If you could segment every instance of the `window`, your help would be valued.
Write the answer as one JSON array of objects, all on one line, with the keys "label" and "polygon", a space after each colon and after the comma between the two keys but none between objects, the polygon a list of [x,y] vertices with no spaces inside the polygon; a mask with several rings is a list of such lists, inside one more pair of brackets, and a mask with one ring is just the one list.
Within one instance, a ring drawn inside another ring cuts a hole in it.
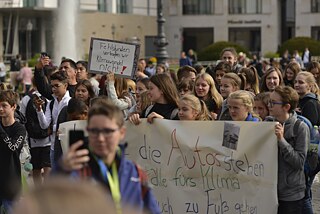
[{"label": "window", "polygon": [[214,4],[214,0],[183,0],[183,13],[184,15],[197,14],[201,15],[206,14],[213,14],[214,9],[213,8]]},{"label": "window", "polygon": [[320,26],[313,26],[315,27],[311,27],[311,37],[316,40],[320,40]]},{"label": "window", "polygon": [[259,28],[229,28],[229,41],[232,42],[239,44],[245,47],[251,51],[251,52],[258,53],[261,51],[261,29]]},{"label": "window", "polygon": [[128,13],[128,5],[127,0],[117,0],[117,13]]},{"label": "window", "polygon": [[257,14],[262,13],[262,0],[229,0],[229,14]]},{"label": "window", "polygon": [[196,51],[197,52],[203,49],[214,42],[214,28],[183,28],[183,50],[187,52],[190,49],[192,49]]},{"label": "window", "polygon": [[98,11],[105,12],[107,12],[107,5],[106,0],[98,0]]},{"label": "window", "polygon": [[311,12],[314,13],[319,13],[320,11],[320,0],[311,0]]},{"label": "window", "polygon": [[36,7],[37,5],[37,1],[35,0],[23,0],[23,7]]}]

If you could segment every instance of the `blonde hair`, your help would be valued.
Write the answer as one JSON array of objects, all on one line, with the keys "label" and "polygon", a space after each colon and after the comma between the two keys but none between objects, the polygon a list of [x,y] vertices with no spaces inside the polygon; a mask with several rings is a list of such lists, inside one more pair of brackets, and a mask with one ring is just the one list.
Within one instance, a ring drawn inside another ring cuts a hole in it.
[{"label": "blonde hair", "polygon": [[[4,83],[0,83],[0,91],[10,90],[13,88],[8,88],[6,84]],[[10,86],[11,86],[11,85],[10,84]]]},{"label": "blonde hair", "polygon": [[206,121],[211,119],[209,115],[209,112],[204,101],[202,100],[201,100],[194,95],[190,94],[188,94],[181,97],[180,100],[181,101],[187,102],[189,106],[197,112],[197,115],[195,119],[196,120]]},{"label": "blonde hair", "polygon": [[300,75],[304,77],[306,82],[310,87],[310,91],[315,94],[320,95],[319,87],[313,74],[309,72],[305,71],[302,71],[298,73],[297,76],[301,76]]},{"label": "blonde hair", "polygon": [[136,84],[133,80],[129,79],[125,79],[127,83],[128,87],[131,91],[132,92],[134,92],[135,94],[136,90]]},{"label": "blonde hair", "polygon": [[233,92],[229,95],[228,99],[237,99],[242,100],[242,103],[249,109],[249,113],[253,113],[254,99],[252,93],[249,92],[244,90],[240,90]]},{"label": "blonde hair", "polygon": [[[213,99],[215,102],[218,109],[220,109],[222,106],[223,99],[219,92],[218,91],[215,86],[215,83],[213,79],[210,74],[205,73],[201,73],[203,74],[199,74],[196,78],[195,83],[201,78],[207,82],[210,88],[209,91],[209,97]],[[194,92],[196,95],[195,91],[195,87],[194,90]]]},{"label": "blonde hair", "polygon": [[140,113],[144,110],[149,106],[152,104],[152,103],[148,95],[148,91],[144,91],[146,92],[142,92],[140,95],[140,97],[141,98],[137,99],[137,105],[140,101],[140,108],[138,112],[139,113]]}]

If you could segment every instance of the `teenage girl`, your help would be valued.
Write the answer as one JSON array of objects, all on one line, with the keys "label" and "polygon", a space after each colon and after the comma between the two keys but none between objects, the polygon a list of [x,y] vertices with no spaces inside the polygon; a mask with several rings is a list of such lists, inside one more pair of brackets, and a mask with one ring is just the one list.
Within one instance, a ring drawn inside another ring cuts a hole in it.
[{"label": "teenage girl", "polygon": [[217,90],[213,79],[210,75],[206,73],[203,73],[198,75],[195,81],[194,93],[196,97],[197,97],[205,102],[208,109],[213,119],[216,119],[217,115],[220,111],[222,106],[223,99],[222,97]]},{"label": "teenage girl", "polygon": [[238,55],[236,51],[233,47],[227,47],[221,51],[221,55],[220,56],[221,60],[226,62],[230,64],[231,67],[233,72],[238,73],[239,71],[242,67],[237,61]]},{"label": "teenage girl", "polygon": [[218,118],[218,120],[232,120],[231,116],[230,116],[228,107],[227,103],[227,99],[230,93],[234,92],[238,90],[243,89],[243,86],[241,78],[236,74],[234,73],[228,73],[224,75],[221,81],[221,85],[220,90],[221,94],[224,99],[221,112]]},{"label": "teenage girl", "polygon": [[253,96],[250,92],[242,90],[240,90],[234,92],[230,94],[227,101],[230,114],[231,117],[233,121],[254,121],[256,122],[262,120],[254,114],[253,113],[253,109],[254,101]]},{"label": "teenage girl", "polygon": [[129,119],[132,123],[136,125],[140,124],[142,118],[147,118],[150,123],[152,122],[154,118],[158,118],[171,119],[178,120],[178,107],[179,99],[178,92],[175,85],[171,79],[167,74],[156,74],[150,78],[149,88],[148,92],[150,100],[154,104],[142,111],[141,115],[137,114],[134,114],[129,117]]},{"label": "teenage girl", "polygon": [[266,92],[270,91],[270,92],[274,91],[277,86],[282,85],[283,85],[283,79],[281,71],[277,68],[273,67],[270,67],[265,73],[262,78],[261,81],[261,92]]},{"label": "teenage girl", "polygon": [[205,104],[204,101],[203,101],[199,99],[195,96],[191,94],[186,94],[180,98],[179,105],[179,119],[182,120],[203,120],[201,121],[211,120],[209,113]]}]

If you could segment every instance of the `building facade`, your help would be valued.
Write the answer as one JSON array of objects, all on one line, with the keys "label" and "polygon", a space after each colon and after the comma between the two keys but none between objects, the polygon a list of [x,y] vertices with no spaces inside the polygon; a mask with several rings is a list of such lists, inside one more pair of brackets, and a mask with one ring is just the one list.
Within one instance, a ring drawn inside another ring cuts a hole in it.
[{"label": "building facade", "polygon": [[[155,47],[153,43],[157,33],[156,13],[157,9],[157,0],[15,0],[0,0],[0,50],[6,60],[19,52],[24,59],[29,58],[42,51],[46,51],[52,55],[56,50],[57,38],[64,39],[64,35],[69,35],[67,30],[74,27],[76,38],[77,58],[83,58],[88,52],[91,37],[111,39],[122,41],[137,42],[141,44],[141,57],[155,56]],[[165,0],[164,3],[165,31],[169,45],[167,47],[168,53],[171,58],[179,58],[181,51],[192,49],[198,52],[205,47],[217,41],[230,41],[238,43],[248,48],[251,52],[263,55],[268,52],[276,52],[281,43],[295,36],[305,36],[320,40],[320,0]],[[60,16],[59,12],[69,15],[71,10],[63,10],[63,4],[67,1],[73,1],[77,12],[73,15],[76,20],[74,25],[62,23],[65,28],[56,28]],[[55,32],[59,32],[63,35],[58,37]]]},{"label": "building facade", "polygon": [[[110,39],[129,42],[136,42],[141,43],[141,56],[152,55],[155,49],[153,46],[153,38],[157,35],[156,16],[156,0],[66,0],[74,2],[72,5],[65,8],[65,0],[0,0],[0,32],[0,50],[6,60],[19,53],[21,54],[23,59],[28,59],[36,54],[44,51],[49,53],[52,57],[56,49],[56,43],[70,37],[70,31],[74,30],[76,43],[76,50],[77,56],[75,60],[82,59],[89,53],[90,37]],[[75,24],[69,24],[68,19],[75,19]],[[63,35],[58,39],[56,32],[60,32]],[[62,22],[62,28],[58,26],[57,22]],[[151,47],[146,47],[145,44],[152,45]],[[64,56],[68,56],[68,54],[60,53]]]},{"label": "building facade", "polygon": [[235,42],[246,47],[253,53],[257,53],[263,56],[266,52],[276,52],[280,44],[288,39],[298,36],[305,36],[320,40],[320,0],[171,0],[166,2],[166,18],[167,16],[166,30],[169,44],[168,48],[168,52],[171,57],[179,57],[181,51],[185,51],[192,49],[198,51],[211,44],[218,41],[228,41]]}]

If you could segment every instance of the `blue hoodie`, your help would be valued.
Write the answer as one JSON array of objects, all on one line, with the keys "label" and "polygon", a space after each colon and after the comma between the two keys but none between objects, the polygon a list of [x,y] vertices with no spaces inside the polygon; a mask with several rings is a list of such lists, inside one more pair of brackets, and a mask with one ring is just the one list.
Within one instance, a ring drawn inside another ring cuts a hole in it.
[{"label": "blue hoodie", "polygon": [[[118,170],[119,183],[120,187],[121,199],[121,203],[124,207],[129,206],[133,206],[139,211],[147,211],[147,213],[160,214],[161,212],[158,205],[156,200],[150,188],[147,183],[148,182],[140,177],[146,178],[146,175],[139,176],[137,165],[131,161],[125,158],[125,149],[126,145],[119,145],[121,152],[117,152],[116,159],[119,163]],[[87,166],[83,169],[71,172],[71,177],[76,178],[91,178],[96,181],[100,183],[104,186],[110,191],[109,183],[104,180],[98,163],[90,150],[90,160]],[[61,167],[57,166],[57,168],[52,170],[59,173],[63,172]]]}]

